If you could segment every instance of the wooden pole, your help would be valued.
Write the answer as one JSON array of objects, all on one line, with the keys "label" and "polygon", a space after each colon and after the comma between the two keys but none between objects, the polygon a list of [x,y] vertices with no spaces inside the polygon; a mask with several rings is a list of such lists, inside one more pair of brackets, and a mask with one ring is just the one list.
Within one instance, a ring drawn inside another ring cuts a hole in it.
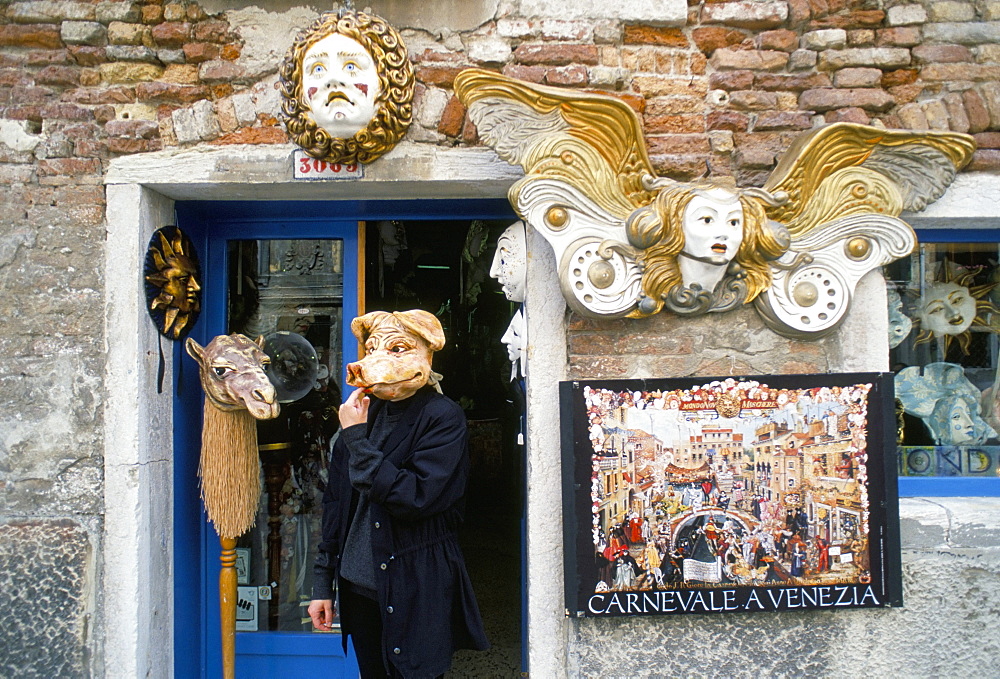
[{"label": "wooden pole", "polygon": [[219,537],[222,550],[220,558],[221,566],[219,580],[223,679],[235,679],[235,629],[236,617],[237,591],[236,548],[237,542],[236,538],[227,538]]}]

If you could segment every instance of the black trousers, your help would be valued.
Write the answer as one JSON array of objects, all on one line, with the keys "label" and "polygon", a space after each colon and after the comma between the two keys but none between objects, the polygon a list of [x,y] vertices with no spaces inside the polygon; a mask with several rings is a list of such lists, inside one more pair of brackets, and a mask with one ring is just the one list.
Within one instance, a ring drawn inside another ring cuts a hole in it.
[{"label": "black trousers", "polygon": [[361,679],[406,679],[390,664],[384,661],[382,640],[383,630],[381,613],[378,602],[352,589],[342,581],[339,590],[339,603],[342,629],[350,637],[358,662]]}]

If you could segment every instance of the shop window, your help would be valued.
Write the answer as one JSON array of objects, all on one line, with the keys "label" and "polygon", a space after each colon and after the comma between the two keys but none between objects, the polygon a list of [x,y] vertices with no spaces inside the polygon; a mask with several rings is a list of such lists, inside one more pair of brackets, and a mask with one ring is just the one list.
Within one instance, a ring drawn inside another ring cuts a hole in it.
[{"label": "shop window", "polygon": [[950,231],[919,233],[920,244],[913,254],[885,268],[888,298],[890,365],[896,376],[900,494],[906,496],[1000,495],[1000,336],[1000,233],[989,231]]}]

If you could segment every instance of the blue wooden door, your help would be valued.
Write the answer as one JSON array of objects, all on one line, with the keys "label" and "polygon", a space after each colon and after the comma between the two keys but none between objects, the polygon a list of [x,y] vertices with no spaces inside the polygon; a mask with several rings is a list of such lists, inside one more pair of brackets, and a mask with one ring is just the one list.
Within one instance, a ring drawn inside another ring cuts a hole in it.
[{"label": "blue wooden door", "polygon": [[[246,334],[274,332],[297,333],[313,339],[327,368],[325,394],[330,403],[347,393],[343,366],[356,358],[357,346],[348,325],[363,306],[358,290],[363,254],[359,254],[359,220],[434,220],[508,215],[509,207],[502,201],[390,201],[378,203],[354,202],[190,202],[177,204],[177,223],[194,242],[201,262],[203,297],[201,315],[190,335],[203,345],[216,335],[241,330]],[[237,678],[292,676],[357,677],[357,667],[349,647],[345,655],[339,633],[314,633],[306,618],[310,572],[305,544],[315,539],[306,529],[287,536],[288,521],[277,524],[280,548],[267,550],[267,540],[275,538],[267,525],[277,517],[297,517],[313,479],[287,478],[287,463],[285,482],[279,496],[285,500],[277,510],[262,503],[256,538],[240,540],[250,567],[241,586],[239,624],[254,631],[237,631]],[[174,551],[175,677],[220,677],[221,667],[218,591],[219,543],[213,528],[207,522],[199,498],[197,472],[203,398],[194,361],[187,357],[179,341],[174,348]],[[260,428],[266,490],[268,480],[268,455],[280,468],[288,442]],[[253,289],[258,309],[247,310],[248,289]],[[307,282],[298,293],[288,279],[296,276]],[[313,449],[326,444],[320,435],[312,437]],[[271,579],[269,567],[276,565],[281,577]],[[288,583],[294,581],[300,585],[296,593]],[[294,403],[282,407],[289,412],[297,407]],[[254,620],[240,620],[253,611]],[[314,325],[303,331],[302,322]]]}]

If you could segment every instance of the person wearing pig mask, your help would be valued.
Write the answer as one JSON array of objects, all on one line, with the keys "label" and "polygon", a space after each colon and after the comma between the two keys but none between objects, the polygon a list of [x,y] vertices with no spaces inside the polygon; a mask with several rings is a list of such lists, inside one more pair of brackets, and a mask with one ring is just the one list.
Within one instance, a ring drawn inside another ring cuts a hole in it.
[{"label": "person wearing pig mask", "polygon": [[348,384],[357,387],[340,408],[341,431],[331,457],[328,482],[323,501],[323,533],[314,570],[313,598],[308,610],[315,628],[329,631],[334,617],[334,597],[338,590],[344,649],[350,635],[363,677],[437,678],[450,668],[453,651],[462,648],[484,650],[489,646],[456,535],[463,518],[465,489],[469,474],[466,421],[462,408],[439,392],[439,376],[431,370],[432,354],[446,344],[441,324],[433,314],[420,310],[398,312],[375,311],[352,320],[351,331],[365,347],[365,358],[348,365]]}]

